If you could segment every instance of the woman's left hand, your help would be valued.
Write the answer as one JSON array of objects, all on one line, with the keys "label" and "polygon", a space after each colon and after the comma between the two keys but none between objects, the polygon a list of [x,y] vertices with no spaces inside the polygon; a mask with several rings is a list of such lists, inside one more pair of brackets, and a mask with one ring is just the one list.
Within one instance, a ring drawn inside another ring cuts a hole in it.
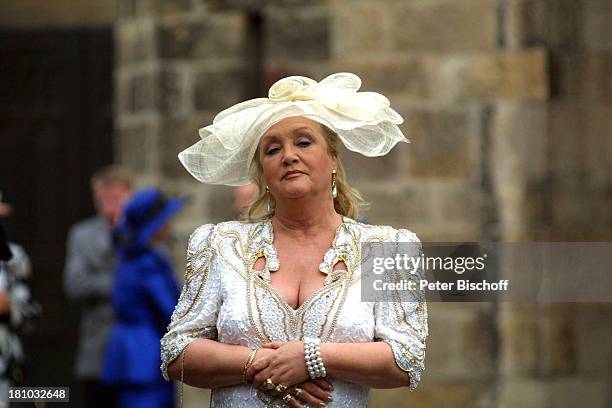
[{"label": "woman's left hand", "polygon": [[273,384],[289,387],[303,382],[309,378],[305,363],[304,354],[304,342],[292,341],[286,343],[274,342],[265,344],[261,347],[275,349],[275,353],[270,358],[266,367],[259,367],[255,362],[251,367],[247,375],[248,379],[252,376],[252,383],[257,388],[262,388],[262,384],[268,379],[271,379]]}]

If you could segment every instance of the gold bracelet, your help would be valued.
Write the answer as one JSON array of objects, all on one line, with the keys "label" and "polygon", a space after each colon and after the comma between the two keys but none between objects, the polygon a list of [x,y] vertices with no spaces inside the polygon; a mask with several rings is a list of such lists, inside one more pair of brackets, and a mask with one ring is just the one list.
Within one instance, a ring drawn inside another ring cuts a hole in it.
[{"label": "gold bracelet", "polygon": [[247,372],[251,366],[254,360],[256,353],[258,349],[251,349],[251,350],[248,357],[246,362],[245,363],[243,373],[243,383],[247,384]]}]

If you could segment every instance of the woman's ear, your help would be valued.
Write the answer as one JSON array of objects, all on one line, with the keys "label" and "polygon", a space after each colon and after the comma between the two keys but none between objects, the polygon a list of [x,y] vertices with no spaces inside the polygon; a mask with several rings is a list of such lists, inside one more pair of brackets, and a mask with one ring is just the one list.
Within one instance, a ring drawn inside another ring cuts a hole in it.
[{"label": "woman's ear", "polygon": [[331,156],[332,162],[332,168],[337,170],[338,166],[338,160],[337,156],[332,154]]}]

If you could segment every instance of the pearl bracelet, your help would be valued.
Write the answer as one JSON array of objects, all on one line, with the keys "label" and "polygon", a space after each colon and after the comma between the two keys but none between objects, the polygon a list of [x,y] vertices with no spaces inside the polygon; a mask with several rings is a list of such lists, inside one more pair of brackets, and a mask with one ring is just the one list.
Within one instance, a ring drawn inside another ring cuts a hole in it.
[{"label": "pearl bracelet", "polygon": [[322,361],[320,350],[320,339],[312,337],[304,337],[304,349],[305,361],[309,376],[313,379],[326,376],[326,370]]}]

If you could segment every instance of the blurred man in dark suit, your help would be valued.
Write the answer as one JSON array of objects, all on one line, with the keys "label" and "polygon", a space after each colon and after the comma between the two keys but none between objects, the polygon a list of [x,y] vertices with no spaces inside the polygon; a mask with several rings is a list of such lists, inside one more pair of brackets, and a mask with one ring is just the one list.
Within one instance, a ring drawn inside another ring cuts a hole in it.
[{"label": "blurred man in dark suit", "polygon": [[81,399],[79,406],[86,407],[108,407],[114,405],[112,392],[100,383],[101,366],[113,315],[110,303],[110,296],[114,269],[116,264],[111,235],[113,226],[117,223],[124,203],[129,199],[132,188],[132,180],[127,171],[119,166],[110,166],[97,171],[90,181],[97,215],[78,223],[72,227],[68,235],[67,252],[64,274],[64,287],[69,298],[78,303],[81,309],[81,317],[79,339],[75,365],[75,375],[81,382]]}]

